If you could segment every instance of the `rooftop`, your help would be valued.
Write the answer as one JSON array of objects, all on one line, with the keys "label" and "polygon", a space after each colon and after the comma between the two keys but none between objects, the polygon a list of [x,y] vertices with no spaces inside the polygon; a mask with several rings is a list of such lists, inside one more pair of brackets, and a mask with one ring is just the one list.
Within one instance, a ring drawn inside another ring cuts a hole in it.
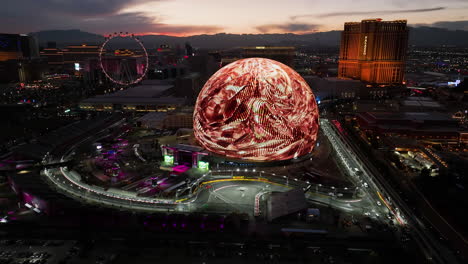
[{"label": "rooftop", "polygon": [[295,47],[291,46],[253,46],[249,47],[242,47],[242,49],[247,50],[266,50],[264,49],[271,50],[295,50]]},{"label": "rooftop", "polygon": [[450,115],[446,113],[436,112],[368,112],[367,114],[371,116],[375,119],[398,120],[402,120],[423,121],[450,121],[454,119]]},{"label": "rooftop", "polygon": [[351,83],[362,83],[360,82],[362,81],[348,78],[328,77],[323,78],[315,75],[308,75],[303,77],[304,79],[308,78],[309,79],[318,79],[329,82],[334,82]]},{"label": "rooftop", "polygon": [[146,121],[161,121],[165,119],[167,115],[167,113],[159,112],[150,112],[152,113],[148,113],[139,118],[138,120],[141,121],[145,122]]},{"label": "rooftop", "polygon": [[114,93],[110,94],[95,96],[98,97],[128,97],[126,98],[135,97],[147,97],[145,98],[154,97],[159,97],[160,94],[165,91],[173,87],[173,85],[156,85],[152,84],[150,85],[141,85],[118,91]]},{"label": "rooftop", "polygon": [[123,90],[118,91],[112,94],[100,95],[90,98],[83,100],[82,103],[96,103],[131,104],[131,103],[135,104],[172,104],[183,105],[186,99],[170,96],[170,89],[173,88],[173,85],[165,84],[149,84],[147,85],[141,85]]},{"label": "rooftop", "polygon": [[186,101],[184,98],[170,97],[151,98],[137,97],[93,97],[95,98],[90,98],[82,101],[82,103],[101,103],[124,104],[170,104],[183,105]]},{"label": "rooftop", "polygon": [[172,149],[176,149],[180,151],[195,152],[203,152],[204,149],[202,147],[191,145],[181,144],[177,144],[172,146],[167,146],[166,148]]}]

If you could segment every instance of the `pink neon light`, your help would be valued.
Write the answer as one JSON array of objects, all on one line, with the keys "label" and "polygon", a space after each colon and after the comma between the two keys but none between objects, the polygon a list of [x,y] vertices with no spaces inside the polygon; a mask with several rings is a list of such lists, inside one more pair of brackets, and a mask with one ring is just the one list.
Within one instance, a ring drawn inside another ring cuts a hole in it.
[{"label": "pink neon light", "polygon": [[172,168],[172,170],[173,172],[182,173],[190,169],[190,168],[184,165],[179,165]]}]

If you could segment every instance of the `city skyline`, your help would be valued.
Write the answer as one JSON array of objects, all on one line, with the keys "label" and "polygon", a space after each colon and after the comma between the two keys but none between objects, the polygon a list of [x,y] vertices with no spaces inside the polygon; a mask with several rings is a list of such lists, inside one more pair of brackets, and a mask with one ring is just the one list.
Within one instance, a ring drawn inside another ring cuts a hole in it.
[{"label": "city skyline", "polygon": [[158,34],[178,36],[187,36],[201,34],[232,33],[236,34],[277,33],[293,33],[300,34],[341,29],[344,22],[378,17],[386,20],[407,19],[410,26],[431,26],[451,29],[468,30],[468,2],[461,0],[450,0],[443,3],[434,0],[409,2],[397,0],[391,1],[371,1],[367,0],[353,1],[292,0],[286,11],[281,1],[274,0],[249,2],[245,0],[224,2],[209,0],[200,1],[195,4],[188,0],[166,0],[162,1],[132,0],[127,1],[117,0],[108,1],[90,0],[83,2],[47,0],[41,1],[22,0],[6,3],[6,8],[0,9],[0,31],[6,33],[26,33],[44,30],[61,29],[78,29],[99,34],[106,34],[116,31],[126,31],[138,34]]},{"label": "city skyline", "polygon": [[0,143],[0,263],[111,264],[172,262],[177,263],[377,263],[381,264],[410,263],[453,264],[468,263],[468,173],[468,0],[332,0],[230,0],[9,0],[0,7],[0,116],[2,120]]}]

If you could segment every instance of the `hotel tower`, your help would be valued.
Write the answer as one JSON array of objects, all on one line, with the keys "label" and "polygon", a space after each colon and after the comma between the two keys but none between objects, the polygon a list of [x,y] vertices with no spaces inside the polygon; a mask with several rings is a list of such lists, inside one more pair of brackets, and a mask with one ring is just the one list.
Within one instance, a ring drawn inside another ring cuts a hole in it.
[{"label": "hotel tower", "polygon": [[380,19],[369,19],[358,22],[349,22],[345,23],[341,38],[340,57],[338,75],[341,78],[345,78],[358,79],[369,84],[378,85],[395,85],[402,84],[404,76],[406,54],[408,42],[407,20],[383,21]]}]

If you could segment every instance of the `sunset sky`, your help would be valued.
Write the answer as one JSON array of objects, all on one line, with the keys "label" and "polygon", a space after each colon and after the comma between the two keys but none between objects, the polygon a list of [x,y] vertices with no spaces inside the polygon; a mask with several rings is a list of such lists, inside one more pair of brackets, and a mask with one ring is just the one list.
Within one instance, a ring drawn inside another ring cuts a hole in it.
[{"label": "sunset sky", "polygon": [[164,34],[182,36],[200,34],[231,33],[305,33],[318,31],[341,30],[345,21],[357,21],[368,18],[383,18],[384,20],[407,19],[410,25],[423,25],[468,30],[468,0],[447,0],[443,1],[429,0],[286,0],[151,0],[7,0],[0,10],[0,33],[26,33],[43,30],[62,29],[78,29],[94,33],[105,34],[117,31],[126,31],[134,33]]}]

